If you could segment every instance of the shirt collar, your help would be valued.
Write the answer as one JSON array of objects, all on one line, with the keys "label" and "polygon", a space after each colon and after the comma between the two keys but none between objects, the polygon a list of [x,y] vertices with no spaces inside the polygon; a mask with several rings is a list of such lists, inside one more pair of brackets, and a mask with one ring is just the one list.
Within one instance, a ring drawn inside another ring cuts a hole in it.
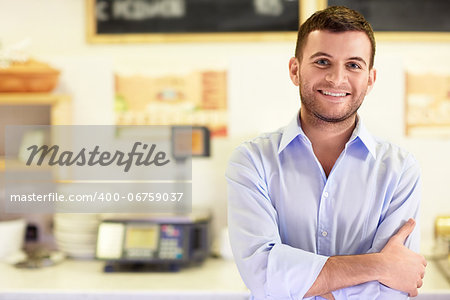
[{"label": "shirt collar", "polygon": [[377,143],[374,138],[367,129],[358,114],[357,117],[357,124],[348,143],[346,144],[348,145],[352,144],[356,139],[359,139],[363,144],[372,156],[376,159],[376,147]]},{"label": "shirt collar", "polygon": [[294,118],[291,121],[284,129],[280,143],[278,150],[278,154],[279,154],[299,135],[309,141],[302,129],[299,117],[299,111]]},{"label": "shirt collar", "polygon": [[[278,150],[278,155],[298,136],[299,136],[310,144],[309,140],[303,131],[301,125],[299,117],[299,112],[291,121],[284,129]],[[357,138],[361,141],[374,158],[376,158],[376,142],[373,137],[366,128],[360,118],[357,114],[357,124],[347,145],[353,144]]]}]

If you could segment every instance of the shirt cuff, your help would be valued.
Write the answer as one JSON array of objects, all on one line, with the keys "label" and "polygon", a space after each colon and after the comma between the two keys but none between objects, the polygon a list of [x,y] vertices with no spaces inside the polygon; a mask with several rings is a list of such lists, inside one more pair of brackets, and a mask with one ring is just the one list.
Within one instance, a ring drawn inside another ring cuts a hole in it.
[{"label": "shirt cuff", "polygon": [[267,294],[275,299],[279,299],[286,298],[287,294],[292,299],[302,299],[314,283],[326,262],[329,257],[316,254],[282,244],[276,244],[270,251],[268,259],[266,289]]}]

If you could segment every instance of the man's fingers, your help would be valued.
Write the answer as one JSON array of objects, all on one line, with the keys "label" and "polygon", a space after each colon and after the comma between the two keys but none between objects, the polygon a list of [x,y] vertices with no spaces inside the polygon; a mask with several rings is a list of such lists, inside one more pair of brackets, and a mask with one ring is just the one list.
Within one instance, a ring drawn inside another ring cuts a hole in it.
[{"label": "man's fingers", "polygon": [[416,297],[418,295],[418,291],[416,287],[414,290],[413,288],[413,290],[409,292],[409,296],[412,297]]},{"label": "man's fingers", "polygon": [[427,262],[424,256],[422,256],[422,263],[424,266],[425,268],[427,266]]},{"label": "man's fingers", "polygon": [[425,266],[420,274],[421,278],[423,279],[425,275]]},{"label": "man's fingers", "polygon": [[411,218],[398,230],[398,231],[395,235],[395,237],[399,239],[403,242],[404,242],[409,235],[410,235],[413,230],[415,226],[415,220]]},{"label": "man's fingers", "polygon": [[417,284],[417,288],[421,288],[423,284],[423,281],[421,280],[419,280]]}]

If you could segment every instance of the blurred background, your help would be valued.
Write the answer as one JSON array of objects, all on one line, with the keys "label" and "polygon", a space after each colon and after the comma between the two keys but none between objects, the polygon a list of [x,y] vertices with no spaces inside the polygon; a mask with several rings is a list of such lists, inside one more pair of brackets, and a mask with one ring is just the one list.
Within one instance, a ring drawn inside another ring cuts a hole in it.
[{"label": "blurred background", "polygon": [[[189,1],[143,1],[138,5],[125,1],[43,0],[0,0],[0,65],[6,70],[28,63],[30,68],[38,68],[56,81],[43,91],[5,84],[5,91],[0,94],[0,122],[2,132],[7,124],[125,125],[190,124],[208,127],[211,133],[211,156],[194,158],[192,162],[193,206],[210,212],[211,249],[215,256],[230,258],[226,235],[227,195],[224,174],[231,151],[242,142],[266,131],[272,131],[287,124],[297,113],[300,103],[297,88],[291,84],[288,73],[288,61],[295,51],[297,18],[305,19],[316,10],[327,5],[326,1],[247,1],[223,11],[223,24],[211,5],[227,7],[224,1],[197,1],[197,8]],[[384,1],[368,1],[376,4],[358,7],[375,26],[377,44],[375,63],[378,80],[360,110],[360,115],[371,132],[411,151],[421,165],[423,186],[420,227],[422,239],[421,253],[432,256],[436,251],[435,221],[438,216],[450,215],[450,196],[446,191],[450,158],[450,25],[440,15],[449,1],[430,1],[429,6],[420,6],[419,1],[397,2],[405,6],[397,16],[387,16],[382,8]],[[213,269],[222,270],[222,275],[207,275],[220,283],[222,277],[235,278],[227,285],[216,284],[213,292],[222,291],[230,300],[231,294],[244,298],[247,294],[232,263],[225,266],[213,265]],[[54,216],[27,215],[26,219],[41,229],[41,242],[53,244]],[[205,282],[191,275],[193,290],[199,290]],[[331,4],[361,5],[356,1],[330,1]],[[167,291],[185,280],[178,273],[179,282],[165,284]],[[441,286],[430,286],[430,291],[449,288],[444,278]],[[426,16],[423,21],[411,17],[411,13]],[[136,283],[134,290],[150,290],[152,286],[146,288]],[[429,20],[435,20],[435,26],[421,27],[421,23],[430,24]],[[237,13],[238,9],[253,11],[248,15]],[[189,4],[198,14],[188,15]],[[164,20],[154,24],[148,21],[159,17]],[[35,288],[46,287],[46,283],[34,283]],[[203,13],[206,23],[197,25]],[[1,268],[0,272],[11,272],[16,269]],[[113,2],[122,2],[121,7],[113,8]],[[89,266],[89,272],[102,271]],[[273,23],[265,23],[266,18],[274,19]],[[80,289],[91,290],[87,283]],[[0,76],[0,86],[7,81]],[[0,293],[6,288],[0,283]],[[384,16],[389,22],[379,21]]]}]

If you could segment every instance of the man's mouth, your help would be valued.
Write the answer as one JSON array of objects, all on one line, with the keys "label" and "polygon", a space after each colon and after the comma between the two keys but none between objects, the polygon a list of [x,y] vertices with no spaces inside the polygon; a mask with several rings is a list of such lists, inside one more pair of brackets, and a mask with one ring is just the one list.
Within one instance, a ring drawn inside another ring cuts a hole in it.
[{"label": "man's mouth", "polygon": [[317,90],[322,94],[327,96],[340,97],[344,97],[348,95],[350,95],[350,93],[344,92],[334,92],[322,90]]}]

